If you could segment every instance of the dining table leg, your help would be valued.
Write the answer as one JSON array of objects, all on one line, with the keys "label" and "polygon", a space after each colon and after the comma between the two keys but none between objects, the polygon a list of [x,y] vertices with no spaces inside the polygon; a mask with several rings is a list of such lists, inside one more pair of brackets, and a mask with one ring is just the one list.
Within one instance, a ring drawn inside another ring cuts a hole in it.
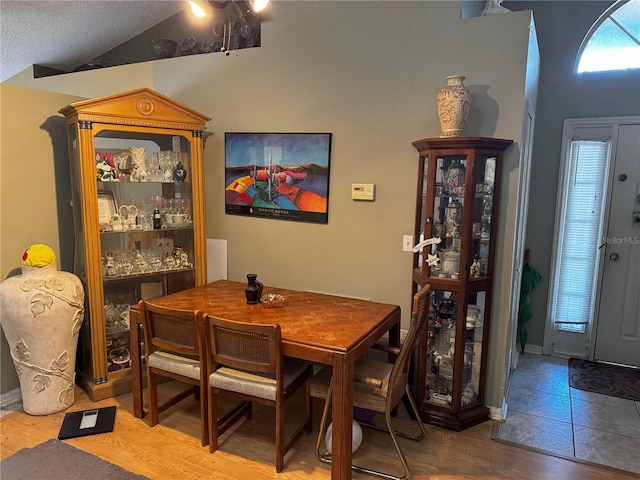
[{"label": "dining table leg", "polygon": [[333,427],[332,440],[332,453],[331,476],[332,480],[351,480],[352,448],[353,393],[354,367],[354,360],[352,355],[343,353],[333,353],[333,383],[332,416]]}]

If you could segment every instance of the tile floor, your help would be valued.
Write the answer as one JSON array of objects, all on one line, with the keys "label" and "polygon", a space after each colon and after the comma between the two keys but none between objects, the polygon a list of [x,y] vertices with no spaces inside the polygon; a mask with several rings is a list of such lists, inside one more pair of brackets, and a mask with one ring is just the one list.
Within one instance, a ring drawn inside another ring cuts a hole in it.
[{"label": "tile floor", "polygon": [[559,455],[617,468],[640,474],[640,402],[570,388],[568,384],[568,359],[526,353],[520,357],[517,368],[512,374],[507,397],[507,419],[500,426],[499,439],[532,447]]}]

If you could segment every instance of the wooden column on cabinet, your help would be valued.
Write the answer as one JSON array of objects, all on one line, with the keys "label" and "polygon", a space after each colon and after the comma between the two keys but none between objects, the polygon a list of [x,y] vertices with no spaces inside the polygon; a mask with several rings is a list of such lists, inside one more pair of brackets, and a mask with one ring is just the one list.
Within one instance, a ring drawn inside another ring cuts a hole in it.
[{"label": "wooden column on cabinet", "polygon": [[[97,263],[92,259],[101,258],[100,249],[100,238],[93,233],[99,230],[97,195],[98,191],[95,179],[95,162],[79,162],[81,191],[85,192],[83,205],[81,210],[83,227],[81,233],[84,249],[84,263],[86,267],[84,275],[89,318],[97,318],[103,315],[104,307],[104,293],[102,289],[90,287],[102,280],[102,263]],[[84,373],[92,376],[91,381],[97,385],[107,382],[106,335],[104,329],[92,328],[90,332],[90,342],[92,354],[90,361],[90,370]],[[92,126],[92,122],[82,120],[79,124],[79,158],[95,158]]]},{"label": "wooden column on cabinet", "polygon": [[[196,245],[195,249],[202,253],[194,260],[197,262],[196,275],[196,286],[207,284],[206,233],[206,226],[204,220],[195,225],[195,239]],[[194,197],[192,201],[194,208],[194,217],[202,218],[206,218],[205,208],[204,187],[204,179],[202,174],[192,180],[198,183],[197,188],[192,189]],[[192,156],[192,167],[198,171],[203,171],[203,139],[201,130],[195,130],[192,132],[194,152]]]}]

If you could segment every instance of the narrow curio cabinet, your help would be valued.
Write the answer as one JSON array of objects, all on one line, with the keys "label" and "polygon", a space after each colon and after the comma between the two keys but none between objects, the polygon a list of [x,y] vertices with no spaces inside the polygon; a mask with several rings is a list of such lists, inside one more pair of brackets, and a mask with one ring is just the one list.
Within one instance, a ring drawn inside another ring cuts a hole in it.
[{"label": "narrow curio cabinet", "polygon": [[149,299],[206,283],[206,245],[203,176],[203,131],[209,118],[152,90],[145,88],[71,104],[59,110],[66,118],[70,155],[75,241],[74,271],[85,284],[86,313],[81,336],[81,384],[93,401],[131,391],[131,366],[129,339],[129,308],[142,299]]},{"label": "narrow curio cabinet", "polygon": [[475,137],[425,138],[412,143],[419,153],[419,166],[416,211],[415,234],[421,241],[414,259],[413,278],[414,292],[421,285],[430,284],[433,296],[426,331],[421,333],[418,351],[416,396],[423,421],[453,430],[461,430],[488,419],[489,409],[483,404],[489,335],[501,165],[504,150],[511,144],[511,140]]}]

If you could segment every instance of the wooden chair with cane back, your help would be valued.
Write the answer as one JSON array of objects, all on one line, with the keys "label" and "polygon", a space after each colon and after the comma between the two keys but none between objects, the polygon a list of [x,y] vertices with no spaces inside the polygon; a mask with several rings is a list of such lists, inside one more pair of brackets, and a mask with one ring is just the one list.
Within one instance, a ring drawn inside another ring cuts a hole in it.
[{"label": "wooden chair with cane back", "polygon": [[[206,376],[206,367],[198,325],[200,324],[201,313],[157,306],[145,301],[140,301],[139,306],[143,319],[145,346],[145,356],[149,402],[150,426],[158,425],[159,414],[193,394],[200,399],[201,433],[201,445],[206,446],[208,442],[208,420]],[[159,376],[173,379],[191,385],[189,387],[159,405],[157,386]]]},{"label": "wooden chair with cane back", "polygon": [[[280,472],[283,468],[285,455],[304,431],[309,434],[312,430],[312,416],[310,390],[310,381],[313,372],[312,365],[305,361],[284,356],[282,352],[282,342],[280,324],[263,325],[224,320],[211,315],[204,315],[201,324],[201,334],[205,341],[209,413],[209,451],[214,452],[218,447],[218,438],[243,415],[251,418],[251,402],[275,407],[276,427],[276,471]],[[306,412],[304,423],[298,426],[288,439],[284,439],[284,409],[286,403],[302,386],[306,389]],[[218,419],[218,395],[222,392],[232,392],[246,402],[239,405]]]}]

